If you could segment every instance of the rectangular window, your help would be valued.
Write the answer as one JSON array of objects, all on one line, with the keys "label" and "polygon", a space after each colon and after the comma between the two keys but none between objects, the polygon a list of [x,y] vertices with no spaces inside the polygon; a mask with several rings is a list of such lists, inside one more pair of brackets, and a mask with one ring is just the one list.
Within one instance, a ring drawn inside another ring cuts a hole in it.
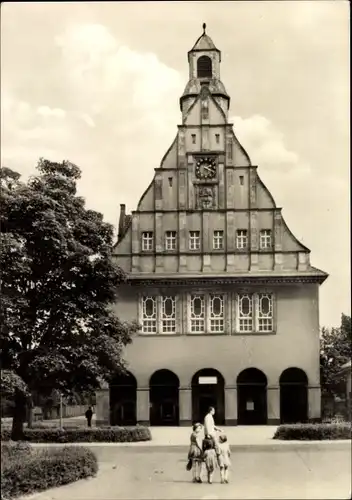
[{"label": "rectangular window", "polygon": [[199,250],[200,248],[200,231],[190,231],[189,234],[189,249],[192,250]]},{"label": "rectangular window", "polygon": [[219,249],[223,249],[224,237],[224,233],[223,231],[215,230],[213,236],[213,248],[219,250]]},{"label": "rectangular window", "polygon": [[191,333],[205,333],[205,300],[204,296],[200,295],[192,295],[191,298],[191,312],[190,310],[191,316]]},{"label": "rectangular window", "polygon": [[260,249],[270,249],[272,245],[272,239],[271,230],[267,229],[260,231]]},{"label": "rectangular window", "polygon": [[165,249],[168,250],[176,250],[176,231],[166,231],[165,236]]},{"label": "rectangular window", "polygon": [[147,232],[143,232],[142,235],[142,250],[145,251],[153,250],[153,232],[149,231]]},{"label": "rectangular window", "polygon": [[215,134],[216,142],[218,145],[220,141],[220,135],[219,134]]},{"label": "rectangular window", "polygon": [[237,249],[242,249],[247,248],[248,244],[248,234],[247,230],[241,229],[236,231],[236,245]]},{"label": "rectangular window", "polygon": [[253,296],[248,294],[238,295],[238,326],[239,332],[253,332]]},{"label": "rectangular window", "polygon": [[192,144],[196,144],[196,134],[191,134],[192,140]]},{"label": "rectangular window", "polygon": [[258,332],[273,332],[273,298],[272,294],[258,294]]},{"label": "rectangular window", "polygon": [[157,333],[157,302],[156,297],[142,297],[142,333]]},{"label": "rectangular window", "polygon": [[165,296],[161,298],[161,308],[162,306],[161,315],[161,327],[162,333],[176,333],[176,296]]},{"label": "rectangular window", "polygon": [[211,295],[209,298],[209,327],[210,333],[224,333],[224,295]]},{"label": "rectangular window", "polygon": [[239,178],[240,182],[240,185],[244,185],[244,176],[240,176]]}]

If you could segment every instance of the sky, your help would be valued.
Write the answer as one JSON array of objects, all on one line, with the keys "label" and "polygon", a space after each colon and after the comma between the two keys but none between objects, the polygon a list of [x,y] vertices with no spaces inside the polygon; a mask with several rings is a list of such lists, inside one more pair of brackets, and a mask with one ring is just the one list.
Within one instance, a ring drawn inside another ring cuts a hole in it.
[{"label": "sky", "polygon": [[207,32],[222,52],[221,78],[231,99],[230,119],[234,124],[235,133],[258,169],[259,175],[271,192],[289,227],[300,241],[311,249],[311,264],[329,273],[329,277],[320,289],[320,324],[326,326],[339,326],[342,312],[350,315],[350,261],[349,30],[349,3],[343,0],[315,1],[256,2],[113,2],[1,3],[1,164],[22,173],[24,179],[33,174],[39,157],[56,161],[69,160],[82,168],[82,178],[79,183],[79,193],[85,197],[87,206],[103,213],[106,221],[117,225],[120,203],[125,203],[128,211],[136,210],[138,201],[174,138],[181,120],[179,99],[188,80],[187,53],[201,34],[203,21],[207,23]]}]

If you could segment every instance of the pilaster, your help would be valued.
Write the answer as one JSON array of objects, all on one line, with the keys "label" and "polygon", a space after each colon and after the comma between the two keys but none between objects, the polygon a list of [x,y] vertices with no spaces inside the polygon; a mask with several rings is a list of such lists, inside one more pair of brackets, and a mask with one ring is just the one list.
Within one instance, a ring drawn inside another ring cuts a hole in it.
[{"label": "pilaster", "polygon": [[280,425],[280,386],[269,386],[267,389],[267,397],[268,419],[268,425]]},{"label": "pilaster", "polygon": [[237,403],[237,390],[236,386],[225,386],[225,421],[226,425],[231,426],[237,425],[238,414]]},{"label": "pilaster", "polygon": [[250,208],[257,208],[257,176],[256,169],[252,168],[250,168],[250,175],[249,192],[249,196]]},{"label": "pilaster", "polygon": [[226,204],[226,208],[229,209],[234,208],[235,196],[234,176],[234,172],[232,168],[226,168],[226,185],[227,189]]},{"label": "pilaster", "polygon": [[149,410],[150,406],[149,401],[149,388],[137,388],[137,423],[143,425],[149,425]]},{"label": "pilaster", "polygon": [[318,422],[321,421],[321,386],[309,386],[308,389],[308,415],[309,421],[314,421]]},{"label": "pilaster", "polygon": [[110,393],[109,388],[104,387],[96,391],[96,426],[107,425],[110,423]]},{"label": "pilaster", "polygon": [[180,426],[188,426],[192,424],[192,395],[190,387],[180,387],[179,392],[179,414]]},{"label": "pilaster", "polygon": [[138,254],[140,251],[140,244],[139,223],[139,219],[137,214],[132,214],[132,272],[138,272],[139,270],[139,256],[133,254]]},{"label": "pilaster", "polygon": [[[180,253],[186,252],[187,248],[187,216],[186,212],[179,212],[178,216],[179,238],[179,245]],[[179,255],[178,272],[182,273],[187,271],[187,255]]]}]

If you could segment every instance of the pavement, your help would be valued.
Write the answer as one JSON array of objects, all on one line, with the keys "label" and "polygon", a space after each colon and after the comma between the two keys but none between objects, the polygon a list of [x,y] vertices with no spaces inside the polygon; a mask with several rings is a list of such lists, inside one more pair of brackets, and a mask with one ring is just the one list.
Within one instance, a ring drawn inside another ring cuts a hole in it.
[{"label": "pavement", "polygon": [[269,447],[265,449],[253,446],[242,449],[236,448],[232,450],[232,464],[229,484],[220,484],[218,470],[215,475],[213,484],[192,484],[191,473],[186,471],[187,448],[151,446],[138,448],[132,447],[110,447],[103,444],[92,447],[98,458],[99,464],[99,471],[96,477],[21,498],[28,500],[100,500],[193,499],[206,500],[229,499],[281,499],[311,500],[320,499],[351,499],[351,457],[350,442],[345,442],[343,446],[321,448],[305,446],[283,447],[274,450]]}]

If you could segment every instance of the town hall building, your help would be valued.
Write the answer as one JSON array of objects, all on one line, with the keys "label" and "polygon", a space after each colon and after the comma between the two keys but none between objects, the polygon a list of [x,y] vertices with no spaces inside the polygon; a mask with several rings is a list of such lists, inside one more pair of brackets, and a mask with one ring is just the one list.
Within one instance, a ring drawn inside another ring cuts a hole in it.
[{"label": "town hall building", "polygon": [[128,373],[114,378],[97,393],[97,423],[116,425],[188,425],[196,421],[202,421],[209,406],[216,408],[215,422],[219,425],[261,425],[294,422],[318,421],[321,416],[321,399],[319,357],[319,287],[327,277],[326,273],[310,265],[310,250],[297,240],[285,223],[282,212],[259,176],[257,167],[239,142],[228,118],[230,98],[220,78],[221,53],[207,34],[203,24],[203,33],[188,54],[189,80],[180,99],[181,118],[176,136],[141,197],[136,210],[127,215],[125,205],[121,205],[118,238],[114,251],[114,261],[127,273],[128,281],[118,291],[116,313],[121,320],[138,320],[141,329],[125,351]]}]

